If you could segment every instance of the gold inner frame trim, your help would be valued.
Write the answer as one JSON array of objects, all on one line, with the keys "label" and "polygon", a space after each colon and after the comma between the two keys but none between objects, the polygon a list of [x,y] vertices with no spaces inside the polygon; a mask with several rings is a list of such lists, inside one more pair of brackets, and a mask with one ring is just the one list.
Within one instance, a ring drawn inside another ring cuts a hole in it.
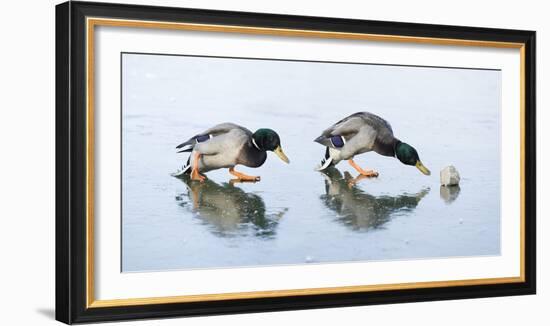
[{"label": "gold inner frame trim", "polygon": [[[86,18],[86,46],[87,106],[86,110],[87,124],[87,180],[86,253],[86,308],[93,308],[206,301],[313,295],[410,289],[514,283],[521,283],[525,281],[525,91],[525,44],[520,43],[406,36],[306,30],[223,25],[116,19],[90,17]],[[520,171],[520,277],[510,277],[420,282],[332,287],[228,293],[155,297],[102,300],[95,300],[94,289],[94,139],[95,135],[94,124],[94,36],[95,26],[107,26],[213,32],[235,33],[292,37],[301,37],[358,40],[385,42],[399,42],[423,44],[504,48],[520,49]]]},{"label": "gold inner frame trim", "polygon": [[467,280],[469,284],[463,284],[463,280],[453,281],[427,282],[401,283],[378,285],[348,286],[338,287],[303,289],[262,291],[235,293],[206,294],[202,295],[173,296],[123,299],[103,300],[94,301],[90,306],[91,308],[125,306],[155,304],[206,301],[215,301],[235,299],[250,299],[264,297],[280,297],[300,295],[331,294],[361,292],[367,292],[391,290],[397,290],[421,288],[433,288],[453,286],[494,284],[513,283],[518,282],[519,277],[511,277],[507,278],[475,279]]}]

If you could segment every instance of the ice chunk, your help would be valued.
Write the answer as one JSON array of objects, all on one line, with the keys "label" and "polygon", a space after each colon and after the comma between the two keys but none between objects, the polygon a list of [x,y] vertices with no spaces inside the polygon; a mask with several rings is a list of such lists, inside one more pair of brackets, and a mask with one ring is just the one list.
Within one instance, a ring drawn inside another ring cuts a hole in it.
[{"label": "ice chunk", "polygon": [[457,170],[454,166],[450,165],[452,166],[447,166],[443,168],[440,172],[440,179],[441,185],[446,186],[455,186],[459,184],[460,180],[460,176]]}]

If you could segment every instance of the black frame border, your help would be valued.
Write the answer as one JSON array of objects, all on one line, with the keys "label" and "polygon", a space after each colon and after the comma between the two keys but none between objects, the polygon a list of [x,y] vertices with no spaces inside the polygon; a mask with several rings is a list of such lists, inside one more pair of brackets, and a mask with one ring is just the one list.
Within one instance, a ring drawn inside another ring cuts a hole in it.
[{"label": "black frame border", "polygon": [[[536,69],[536,33],[532,31],[422,24],[267,14],[135,5],[128,5],[69,1],[56,6],[56,319],[67,324],[89,322],[168,317],[258,312],[412,302],[532,294],[536,293],[536,95],[535,89]],[[87,308],[86,301],[86,70],[86,20],[88,16],[124,19],[149,20],[273,28],[295,29],[473,40],[523,43],[525,54],[525,235],[525,281],[516,283],[428,288],[367,292],[213,301],[93,308]]]}]

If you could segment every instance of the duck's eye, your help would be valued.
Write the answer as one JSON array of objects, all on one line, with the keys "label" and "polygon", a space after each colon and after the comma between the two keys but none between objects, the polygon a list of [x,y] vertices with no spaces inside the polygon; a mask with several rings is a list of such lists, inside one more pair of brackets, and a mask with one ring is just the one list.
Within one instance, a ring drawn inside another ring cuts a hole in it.
[{"label": "duck's eye", "polygon": [[337,135],[338,136],[333,136],[330,138],[331,142],[334,147],[339,148],[343,147],[345,143],[345,140],[343,136]]}]

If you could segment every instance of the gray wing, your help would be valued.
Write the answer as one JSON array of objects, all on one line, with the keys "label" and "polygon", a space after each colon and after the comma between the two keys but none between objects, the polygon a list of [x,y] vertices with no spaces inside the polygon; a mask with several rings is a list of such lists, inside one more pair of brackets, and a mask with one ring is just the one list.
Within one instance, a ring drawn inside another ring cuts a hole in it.
[{"label": "gray wing", "polygon": [[387,156],[394,156],[395,154],[394,150],[395,144],[397,140],[394,136],[392,128],[390,124],[384,119],[378,116],[368,112],[363,112],[361,115],[368,125],[372,126],[376,131],[376,135],[372,149],[379,154]]},{"label": "gray wing", "polygon": [[[356,154],[372,150],[374,150],[379,154],[392,156],[394,145],[396,140],[391,126],[386,120],[374,114],[367,112],[358,112],[341,120],[323,132],[315,141],[325,146],[340,150],[340,156],[346,159]],[[336,147],[335,142],[340,143]]]},{"label": "gray wing", "polygon": [[336,148],[331,141],[331,137],[336,136],[341,136],[348,140],[354,137],[363,128],[368,125],[366,117],[362,116],[366,113],[364,112],[358,112],[347,117],[339,121],[324,131],[315,141],[325,146],[329,147]]},{"label": "gray wing", "polygon": [[233,123],[225,122],[227,123],[222,123],[215,126],[205,131],[204,134],[210,134],[214,137],[218,135],[227,133],[233,130],[238,129],[242,130],[244,132],[249,135],[252,135],[252,132],[248,129],[239,125]]},{"label": "gray wing", "polygon": [[365,121],[369,125],[374,128],[377,132],[375,141],[376,143],[374,147],[382,149],[386,147],[391,147],[391,151],[393,151],[393,146],[395,139],[392,128],[389,122],[382,118],[374,114],[368,112],[364,112],[360,115]]},{"label": "gray wing", "polygon": [[365,122],[374,128],[380,133],[387,133],[393,135],[393,131],[391,126],[388,121],[376,115],[369,112],[361,112],[354,114],[355,115],[362,118]]},{"label": "gray wing", "polygon": [[192,137],[183,143],[182,143],[176,147],[179,150],[178,153],[185,152],[191,152],[196,145],[203,142],[207,141],[215,137],[229,133],[232,131],[239,131],[251,137],[252,132],[246,128],[233,123],[226,122],[216,125]]}]

